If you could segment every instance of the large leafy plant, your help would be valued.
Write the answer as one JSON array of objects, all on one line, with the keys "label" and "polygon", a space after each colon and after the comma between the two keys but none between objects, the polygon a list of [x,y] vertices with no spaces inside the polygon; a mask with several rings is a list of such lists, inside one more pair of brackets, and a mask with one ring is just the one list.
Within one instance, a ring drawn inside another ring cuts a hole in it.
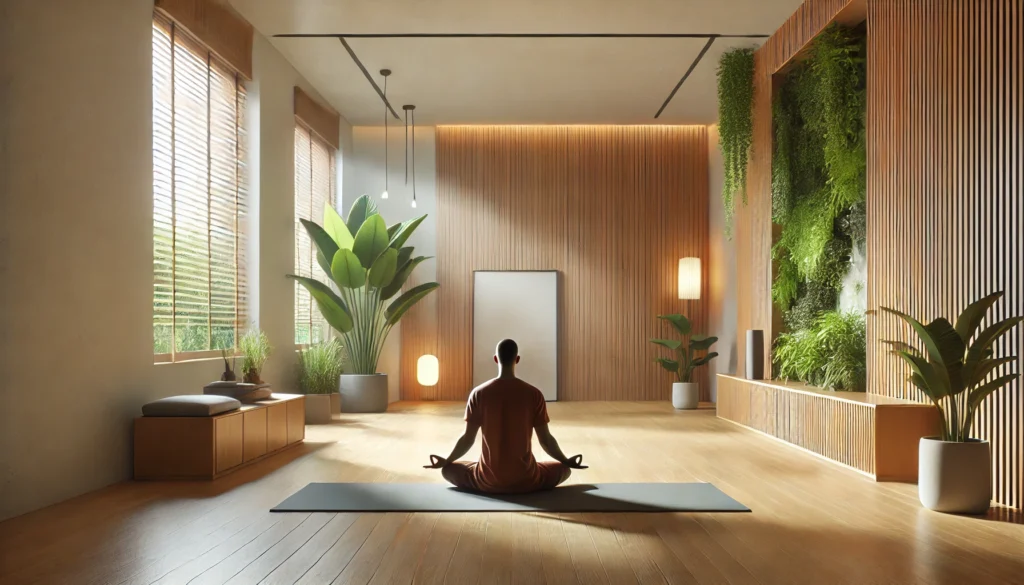
[{"label": "large leafy plant", "polygon": [[725,211],[727,233],[731,233],[731,220],[734,209],[734,194],[739,193],[746,204],[746,177],[748,157],[753,135],[753,98],[754,54],[752,48],[739,48],[727,52],[721,56],[717,72],[719,117],[719,141],[723,159],[724,172],[723,199]]},{"label": "large leafy plant", "polygon": [[918,348],[902,341],[883,340],[911,369],[909,381],[931,400],[942,416],[942,439],[946,441],[965,442],[970,438],[971,427],[978,408],[989,395],[1019,377],[1018,372],[991,377],[998,369],[1017,360],[1016,356],[996,358],[993,351],[994,343],[1012,328],[1024,321],[1024,317],[1012,317],[989,325],[979,332],[979,328],[989,309],[1004,295],[997,291],[968,306],[952,325],[946,318],[938,318],[925,325],[905,313],[883,306],[884,311],[896,315],[911,327],[921,342]]},{"label": "large leafy plant", "polygon": [[307,288],[327,322],[341,334],[348,359],[347,364],[352,373],[368,375],[376,373],[377,363],[385,341],[392,328],[410,308],[439,286],[436,282],[423,283],[398,295],[416,265],[429,258],[425,256],[413,257],[414,247],[404,245],[426,215],[388,227],[371,200],[365,195],[354,201],[346,221],[329,205],[325,206],[323,226],[307,220],[301,220],[317,250],[317,262],[337,287],[338,292],[319,280],[295,275],[287,275]]},{"label": "large leafy plant", "polygon": [[[658,315],[659,319],[669,322],[676,331],[682,336],[684,340],[664,339],[650,339],[652,343],[667,348],[676,353],[676,359],[672,359],[661,357],[654,359],[665,369],[675,374],[679,382],[688,383],[692,381],[693,371],[698,367],[708,363],[713,359],[718,356],[718,352],[711,352],[701,356],[697,352],[707,352],[719,338],[711,336],[691,335],[692,326],[689,320],[681,314]],[[688,338],[689,344],[684,341]]]}]

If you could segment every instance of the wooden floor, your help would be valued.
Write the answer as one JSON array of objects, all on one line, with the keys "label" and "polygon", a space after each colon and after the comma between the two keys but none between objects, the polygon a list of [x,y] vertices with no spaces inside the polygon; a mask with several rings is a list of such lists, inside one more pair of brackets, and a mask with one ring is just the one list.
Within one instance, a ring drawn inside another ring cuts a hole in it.
[{"label": "wooden floor", "polygon": [[665,403],[552,403],[553,432],[568,453],[583,452],[592,469],[574,474],[570,483],[708,481],[753,509],[751,514],[404,514],[268,513],[268,509],[310,481],[440,482],[439,473],[421,468],[430,453],[445,454],[462,428],[462,406],[453,403],[395,404],[387,415],[346,415],[331,425],[308,428],[306,445],[212,483],[125,483],[0,524],[0,582],[13,584],[356,583],[500,583],[599,584],[654,583],[947,584],[1024,583],[1024,524],[1019,513],[996,509],[986,519],[935,514],[919,507],[914,485],[877,484],[863,476],[714,417],[714,411],[675,412]]}]

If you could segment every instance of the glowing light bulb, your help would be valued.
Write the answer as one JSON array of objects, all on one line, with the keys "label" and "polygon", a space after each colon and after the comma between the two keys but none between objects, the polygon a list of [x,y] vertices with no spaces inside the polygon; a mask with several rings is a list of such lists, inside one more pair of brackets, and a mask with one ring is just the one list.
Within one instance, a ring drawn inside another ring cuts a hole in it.
[{"label": "glowing light bulb", "polygon": [[417,207],[417,203],[415,199],[413,199],[411,204],[412,208],[416,208]]},{"label": "glowing light bulb", "polygon": [[387,190],[384,190],[381,195],[381,199],[388,199],[388,195],[389,195]]}]

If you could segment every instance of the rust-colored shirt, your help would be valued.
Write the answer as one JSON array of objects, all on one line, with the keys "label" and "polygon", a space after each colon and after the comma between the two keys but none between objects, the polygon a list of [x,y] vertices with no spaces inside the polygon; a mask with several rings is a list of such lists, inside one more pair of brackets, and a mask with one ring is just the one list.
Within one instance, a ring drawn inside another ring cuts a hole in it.
[{"label": "rust-colored shirt", "polygon": [[480,425],[482,436],[482,452],[479,462],[474,471],[474,480],[481,490],[494,493],[512,493],[533,491],[543,486],[544,478],[532,453],[533,427],[540,422],[549,423],[545,400],[540,390],[521,380],[513,378],[495,378],[475,388],[468,399],[465,420]]}]

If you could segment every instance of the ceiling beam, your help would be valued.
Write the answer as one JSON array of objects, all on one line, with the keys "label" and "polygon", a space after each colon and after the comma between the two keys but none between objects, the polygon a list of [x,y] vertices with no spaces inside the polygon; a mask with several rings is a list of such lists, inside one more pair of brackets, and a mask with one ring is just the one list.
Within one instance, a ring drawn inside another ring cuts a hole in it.
[{"label": "ceiling beam", "polygon": [[702,49],[698,54],[664,102],[653,118],[658,119],[662,113],[674,97],[680,88],[701,60],[713,43],[716,37],[710,37]]},{"label": "ceiling beam", "polygon": [[349,55],[368,81],[396,120],[400,120],[399,116],[389,102],[381,89],[350,46],[344,38],[339,37],[338,39],[346,50]]}]

